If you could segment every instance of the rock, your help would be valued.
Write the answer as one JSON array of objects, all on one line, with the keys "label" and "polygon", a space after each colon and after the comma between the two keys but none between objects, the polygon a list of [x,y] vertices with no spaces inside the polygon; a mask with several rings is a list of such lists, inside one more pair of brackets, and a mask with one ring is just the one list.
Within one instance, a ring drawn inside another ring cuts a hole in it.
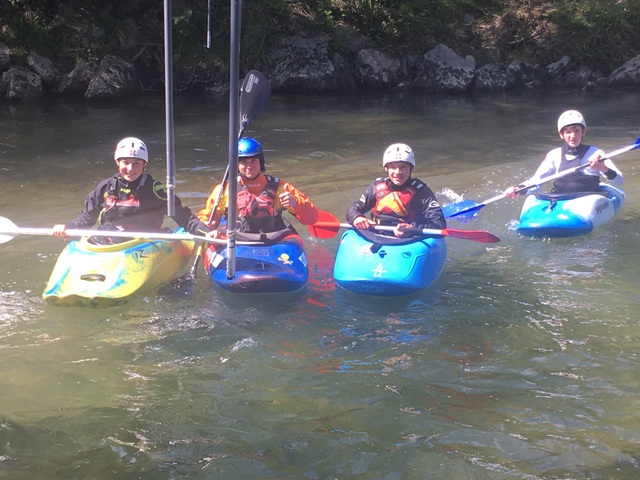
[{"label": "rock", "polygon": [[620,87],[635,86],[640,84],[640,54],[624,63],[623,65],[614,70],[609,76],[606,84],[610,86]]},{"label": "rock", "polygon": [[550,64],[546,67],[546,71],[551,78],[559,77],[565,75],[570,69],[574,68],[574,63],[569,57],[565,55],[558,61],[554,63]]},{"label": "rock", "polygon": [[69,74],[64,75],[58,87],[58,93],[65,96],[81,96],[85,94],[95,71],[97,67],[93,64],[89,64],[83,60],[78,60],[73,70]]},{"label": "rock", "polygon": [[[506,53],[495,47],[476,47],[473,55],[460,55],[443,43],[423,54],[414,53],[394,55],[371,47],[372,41],[350,26],[338,24],[330,38],[326,33],[311,37],[304,33],[277,40],[269,55],[269,69],[265,69],[274,90],[283,93],[317,93],[397,88],[426,90],[432,92],[464,93],[472,89],[478,91],[501,91],[525,88],[548,88],[589,89],[609,87],[637,87],[640,83],[640,55],[627,61],[607,76],[584,65],[576,65],[568,55],[548,65],[516,61],[505,64]],[[125,18],[109,49],[123,52],[122,57],[106,55],[98,65],[79,60],[71,72],[62,76],[50,60],[33,51],[24,59],[15,57],[5,43],[0,41],[0,96],[16,100],[39,98],[53,93],[67,97],[84,95],[88,100],[125,98],[133,94],[158,89],[162,84],[162,48],[157,44],[143,43],[145,28],[131,18]],[[175,91],[200,90],[224,94],[228,91],[228,63],[211,52],[205,61],[179,61],[174,68],[174,87]],[[83,10],[78,12],[62,5],[55,25],[74,37],[84,36],[82,46],[92,51],[106,41],[104,33],[91,27],[89,14]],[[147,21],[156,22],[158,18],[150,17]],[[465,22],[474,23],[470,15]],[[21,62],[19,67],[10,68],[17,62]],[[132,59],[130,63],[122,58]]]},{"label": "rock", "polygon": [[124,98],[138,91],[136,80],[136,74],[135,67],[131,64],[116,56],[107,55],[102,60],[96,74],[91,80],[85,93],[85,98],[89,100],[100,100],[116,98]]},{"label": "rock", "polygon": [[4,43],[0,41],[0,73],[4,72],[8,67],[10,63],[11,59],[11,51]]},{"label": "rock", "polygon": [[48,58],[41,56],[32,50],[27,58],[27,64],[41,79],[43,85],[48,88],[57,87],[61,78],[61,73]]},{"label": "rock", "polygon": [[331,57],[331,61],[336,69],[336,80],[338,85],[340,85],[340,89],[344,91],[354,91],[357,89],[354,76],[351,72],[349,62],[338,53],[334,53]]},{"label": "rock", "polygon": [[580,65],[577,69],[569,71],[565,74],[563,79],[564,87],[574,87],[583,88],[593,86],[595,78],[593,73],[590,67],[584,65]]},{"label": "rock", "polygon": [[489,91],[505,90],[509,84],[507,76],[507,73],[504,68],[492,63],[493,64],[488,64],[476,70],[474,88],[477,90],[491,90]]},{"label": "rock", "polygon": [[508,65],[506,70],[508,87],[511,89],[525,87],[531,88],[542,87],[545,85],[549,78],[548,74],[545,69],[539,66],[522,62],[513,62]]},{"label": "rock", "polygon": [[43,91],[42,82],[39,76],[32,72],[21,67],[17,67],[10,69],[3,73],[0,82],[0,87],[8,99],[20,101],[38,99],[43,96]]},{"label": "rock", "polygon": [[361,84],[366,87],[379,88],[387,88],[399,84],[402,78],[402,63],[399,59],[391,57],[377,50],[369,49],[363,49],[358,52],[356,62],[356,75]]},{"label": "rock", "polygon": [[339,72],[331,59],[329,51],[329,37],[324,34],[317,37],[311,38],[296,36],[283,39],[271,50],[270,59],[273,66],[270,76],[271,85],[274,90],[290,92],[326,92],[338,90],[347,87],[343,82],[348,73],[344,71]]},{"label": "rock", "polygon": [[368,48],[371,44],[371,40],[358,32],[351,26],[339,23],[336,27],[334,35],[336,43],[342,48],[338,49],[349,54],[355,54],[364,48]]},{"label": "rock", "polygon": [[507,83],[509,86],[509,88],[516,88],[523,87],[527,83],[524,77],[523,71],[524,67],[522,62],[515,61],[508,64],[505,71],[507,78]]},{"label": "rock", "polygon": [[445,45],[439,44],[432,50],[424,54],[423,59],[417,66],[417,72],[416,85],[431,91],[442,92],[462,92],[468,90],[474,78],[476,61],[470,54],[463,58],[458,55],[451,49]]}]

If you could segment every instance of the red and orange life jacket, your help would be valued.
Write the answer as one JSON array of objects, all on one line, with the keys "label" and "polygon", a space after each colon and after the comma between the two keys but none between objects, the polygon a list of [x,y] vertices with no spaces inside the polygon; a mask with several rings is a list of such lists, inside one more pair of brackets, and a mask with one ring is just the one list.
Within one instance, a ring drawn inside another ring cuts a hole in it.
[{"label": "red and orange life jacket", "polygon": [[265,174],[266,184],[262,192],[257,195],[250,193],[248,189],[238,181],[237,194],[237,205],[240,222],[240,231],[249,233],[270,232],[286,228],[280,211],[275,209],[276,197],[280,183],[279,179]]},{"label": "red and orange life jacket", "polygon": [[403,223],[411,223],[417,219],[417,214],[412,210],[410,205],[418,190],[420,181],[414,178],[403,190],[392,190],[385,179],[379,179],[374,184],[376,203],[372,210],[373,219],[382,219],[386,222],[389,217]]}]

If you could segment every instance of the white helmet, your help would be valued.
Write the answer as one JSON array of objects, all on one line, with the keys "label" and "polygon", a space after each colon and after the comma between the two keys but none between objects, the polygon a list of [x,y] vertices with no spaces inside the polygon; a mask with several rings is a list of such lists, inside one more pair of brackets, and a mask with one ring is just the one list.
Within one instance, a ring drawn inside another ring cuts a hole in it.
[{"label": "white helmet", "polygon": [[586,123],[581,113],[575,110],[568,110],[561,114],[558,120],[557,126],[558,128],[558,132],[561,133],[563,128],[567,127],[566,126],[578,124],[586,128]]},{"label": "white helmet", "polygon": [[383,158],[383,167],[392,162],[406,162],[410,164],[415,168],[415,158],[414,154],[412,150],[408,145],[399,143],[397,144],[393,144],[388,147],[384,153]]},{"label": "white helmet", "polygon": [[148,150],[146,144],[138,138],[132,137],[128,137],[121,140],[118,143],[115,150],[114,157],[116,161],[122,158],[137,158],[141,159],[146,163],[148,163]]}]

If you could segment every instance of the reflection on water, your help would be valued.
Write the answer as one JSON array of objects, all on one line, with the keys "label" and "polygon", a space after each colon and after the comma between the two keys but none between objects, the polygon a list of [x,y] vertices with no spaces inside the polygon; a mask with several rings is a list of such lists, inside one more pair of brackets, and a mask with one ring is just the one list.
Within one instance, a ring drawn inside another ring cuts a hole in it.
[{"label": "reflection on water", "polygon": [[[522,200],[506,200],[489,205],[467,224],[451,220],[451,227],[489,230],[503,240],[494,245],[448,238],[448,259],[442,276],[429,290],[408,297],[376,299],[354,295],[337,287],[331,276],[338,239],[318,240],[303,232],[310,268],[308,288],[294,296],[234,295],[216,289],[201,270],[194,285],[171,286],[129,305],[103,310],[46,306],[40,295],[64,241],[46,237],[18,237],[2,245],[0,268],[0,477],[13,479],[128,478],[554,479],[559,478],[625,479],[639,477],[638,329],[640,205],[637,155],[631,153],[615,161],[624,172],[627,203],[613,223],[581,239],[537,240],[520,238],[508,227],[517,217]],[[407,141],[418,154],[417,176],[428,182],[444,203],[486,199],[530,175],[548,149],[555,145],[555,117],[566,108],[580,108],[588,118],[590,140],[608,151],[635,141],[638,94],[574,96],[570,106],[562,95],[531,93],[477,97],[418,96],[406,93],[353,98],[277,97],[250,129],[265,145],[268,172],[291,181],[338,218],[381,171],[381,152],[388,143]],[[112,146],[122,135],[139,135],[151,146],[153,175],[163,179],[163,105],[156,100],[116,108],[53,103],[39,107],[15,106],[0,119],[0,214],[21,226],[40,227],[74,218],[92,185],[113,172]],[[212,185],[224,174],[227,119],[225,101],[180,99],[175,107],[179,194],[194,209],[200,208]]]}]

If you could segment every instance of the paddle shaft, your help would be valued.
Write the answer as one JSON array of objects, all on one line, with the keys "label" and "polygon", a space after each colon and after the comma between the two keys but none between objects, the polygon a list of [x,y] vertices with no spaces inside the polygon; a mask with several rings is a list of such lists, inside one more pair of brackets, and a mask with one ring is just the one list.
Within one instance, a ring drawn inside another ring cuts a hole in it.
[{"label": "paddle shaft", "polygon": [[[96,230],[66,229],[64,235],[75,237],[108,237],[174,241],[199,241],[218,244],[226,244],[225,239],[216,239],[185,233],[182,234],[170,233],[138,232],[120,231],[104,231]],[[53,230],[49,228],[23,228],[15,226],[11,228],[2,228],[0,231],[0,237],[5,236],[14,237],[18,235],[28,235],[53,236]],[[10,239],[3,241],[0,238],[0,243],[4,243]],[[252,244],[255,242],[247,242],[247,244]]]},{"label": "paddle shaft", "polygon": [[[232,181],[228,184],[227,209],[227,219],[229,226],[227,233],[228,237],[226,251],[227,255],[226,274],[228,279],[235,277],[236,269],[236,227],[237,205],[237,181]],[[244,115],[240,114],[238,118],[234,118],[234,114],[240,113],[241,107],[234,105],[236,99],[235,95],[231,97],[230,106],[229,153],[227,170],[229,178],[235,178],[238,170],[238,139],[241,135],[245,125],[248,124],[250,115]],[[265,91],[270,94],[271,88],[267,79],[260,72],[252,71],[246,75],[242,88],[243,92]],[[240,13],[232,8],[231,15],[231,29],[232,45],[240,44]],[[237,50],[235,55],[231,55],[230,64],[230,72],[238,72],[239,54]],[[262,110],[268,101],[268,95],[263,95],[264,101],[259,105],[254,103],[255,109]],[[240,124],[238,131],[232,132],[232,125],[239,120]],[[233,85],[235,77],[231,78],[232,91],[234,90]],[[261,98],[257,94],[255,98]],[[225,190],[222,185],[221,191]]]},{"label": "paddle shaft", "polygon": [[[401,229],[401,231],[417,235],[432,236],[448,236],[454,238],[464,239],[484,243],[496,243],[500,241],[498,237],[488,232],[481,230],[476,230],[440,229],[423,229],[410,227]],[[320,221],[308,226],[311,233],[314,229],[337,230],[340,228],[356,228],[347,223],[343,223],[326,221]],[[393,231],[397,228],[393,226],[372,225],[371,230],[388,231]]]},{"label": "paddle shaft", "polygon": [[[221,188],[217,196],[209,218],[209,225],[213,220],[213,218],[217,210],[222,197],[222,192],[225,184],[228,178],[229,170],[228,165],[223,178],[223,179]],[[196,274],[199,263],[203,253],[204,248],[204,244],[200,244],[197,249],[194,261],[187,275],[193,279],[195,279]]]},{"label": "paddle shaft", "polygon": [[[409,228],[401,229],[401,231],[423,235],[446,236],[446,230],[434,229],[427,229]],[[335,223],[327,222],[318,222],[313,225],[316,227],[324,227],[355,228],[351,225],[347,223],[339,223],[337,226]],[[374,225],[369,228],[373,230],[384,231],[392,231],[396,230],[396,227],[392,226]]]},{"label": "paddle shaft", "polygon": [[[271,87],[266,77],[261,73],[255,70],[251,70],[245,77],[240,94],[240,123],[237,138],[240,139],[246,128],[264,109],[268,103],[271,92]],[[221,183],[221,186],[213,206],[209,219],[209,223],[211,223],[219,206],[224,191],[230,175],[228,164]]]},{"label": "paddle shaft", "polygon": [[[589,167],[589,162],[557,173],[551,176],[545,177],[534,183],[528,184],[524,184],[513,192],[518,194],[525,192],[531,188],[539,186],[559,179],[585,169]],[[490,204],[505,198],[508,196],[503,193],[480,203],[453,213],[447,217],[450,218],[476,211]],[[599,160],[603,161],[638,148],[640,147],[640,136],[634,144],[623,147],[607,154]]]},{"label": "paddle shaft", "polygon": [[[238,137],[240,139],[245,129],[264,109],[268,103],[271,92],[270,84],[264,75],[257,71],[251,70],[245,77],[240,94],[240,123]],[[222,196],[229,178],[229,166],[227,165],[220,187],[209,218],[209,224],[212,222],[221,202]],[[199,245],[192,266],[189,271],[188,275],[195,278],[199,262],[203,252],[203,245]]]}]

